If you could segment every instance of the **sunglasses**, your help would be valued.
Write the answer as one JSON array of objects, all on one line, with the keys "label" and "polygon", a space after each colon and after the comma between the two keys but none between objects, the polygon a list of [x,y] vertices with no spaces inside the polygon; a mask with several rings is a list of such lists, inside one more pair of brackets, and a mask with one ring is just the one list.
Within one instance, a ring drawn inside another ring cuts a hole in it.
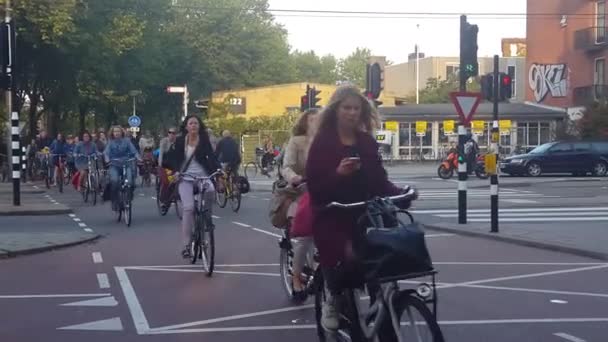
[{"label": "sunglasses", "polygon": [[170,131],[167,133],[172,134],[176,134],[176,132],[174,131]]}]

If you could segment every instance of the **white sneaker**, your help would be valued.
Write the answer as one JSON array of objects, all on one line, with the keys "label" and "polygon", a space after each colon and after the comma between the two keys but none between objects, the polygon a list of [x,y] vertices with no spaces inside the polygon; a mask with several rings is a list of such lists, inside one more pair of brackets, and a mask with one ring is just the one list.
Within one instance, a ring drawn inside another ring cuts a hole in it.
[{"label": "white sneaker", "polygon": [[325,330],[336,331],[339,327],[339,321],[337,312],[335,304],[335,300],[333,297],[329,297],[326,302],[323,303],[322,309],[322,313],[321,324]]}]

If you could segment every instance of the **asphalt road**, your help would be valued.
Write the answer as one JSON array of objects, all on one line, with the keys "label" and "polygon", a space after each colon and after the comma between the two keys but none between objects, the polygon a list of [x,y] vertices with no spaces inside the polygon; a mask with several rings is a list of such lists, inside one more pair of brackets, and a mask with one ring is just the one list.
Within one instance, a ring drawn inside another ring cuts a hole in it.
[{"label": "asphalt road", "polygon": [[[270,194],[266,192],[251,193],[245,198],[240,212],[236,215],[228,209],[216,209],[217,268],[212,278],[207,278],[198,266],[191,266],[179,257],[180,243],[177,219],[173,211],[163,218],[157,213],[152,189],[137,189],[132,228],[116,222],[108,204],[93,206],[84,203],[70,188],[65,194],[52,194],[56,200],[75,208],[74,216],[53,217],[36,225],[61,224],[78,229],[90,229],[105,234],[104,238],[94,243],[51,252],[0,261],[0,341],[196,341],[315,341],[316,337],[310,299],[305,305],[294,306],[288,302],[281,287],[278,272],[278,231],[270,227],[266,214]],[[439,320],[447,341],[465,342],[474,341],[573,341],[604,342],[608,333],[608,263],[565,254],[448,234],[428,232],[427,241],[439,274]],[[541,179],[503,179],[514,190],[513,195],[502,195],[501,207],[521,209],[584,205],[604,199],[606,180],[545,178]],[[422,195],[414,211],[455,209],[456,183],[435,180],[430,177],[397,176],[394,181],[413,184],[419,187]],[[488,207],[489,200],[482,187],[490,181],[471,181],[470,187],[480,186],[478,199],[471,197],[471,209]],[[535,201],[517,203],[507,199]]]}]

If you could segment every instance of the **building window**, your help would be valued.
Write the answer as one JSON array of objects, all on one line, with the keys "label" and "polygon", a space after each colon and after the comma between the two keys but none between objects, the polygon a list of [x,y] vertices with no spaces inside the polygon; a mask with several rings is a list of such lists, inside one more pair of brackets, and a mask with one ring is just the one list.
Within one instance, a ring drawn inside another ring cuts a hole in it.
[{"label": "building window", "polygon": [[534,147],[551,141],[551,127],[549,122],[519,122],[517,129],[517,142],[518,146],[527,147]]},{"label": "building window", "polygon": [[458,77],[459,69],[459,65],[446,65],[446,79],[457,79]]},{"label": "building window", "polygon": [[601,0],[596,3],[596,43],[604,43],[606,36],[606,8],[605,1]]},{"label": "building window", "polygon": [[540,122],[539,127],[539,145],[542,144],[546,143],[551,142],[551,130],[550,123],[548,122]]},{"label": "building window", "polygon": [[601,85],[605,84],[605,58],[595,59],[594,78],[594,84],[597,85]]},{"label": "building window", "polygon": [[516,89],[517,91],[516,74],[516,67],[514,66],[508,66],[507,73],[511,78],[512,82],[512,98],[514,98],[517,96]]},{"label": "building window", "polygon": [[399,146],[402,147],[407,147],[411,146],[411,135],[415,135],[415,130],[414,132],[415,127],[410,123],[399,123]]}]

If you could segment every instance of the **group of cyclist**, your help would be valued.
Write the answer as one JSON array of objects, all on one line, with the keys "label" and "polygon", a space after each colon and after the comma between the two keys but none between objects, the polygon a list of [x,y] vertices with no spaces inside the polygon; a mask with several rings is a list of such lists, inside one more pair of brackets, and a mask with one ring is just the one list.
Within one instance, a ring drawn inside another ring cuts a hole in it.
[{"label": "group of cyclist", "polygon": [[[346,266],[357,257],[353,242],[357,214],[326,207],[330,203],[335,201],[344,203],[364,201],[377,196],[395,195],[404,192],[389,181],[378,152],[377,144],[372,135],[379,122],[376,110],[355,86],[346,85],[338,88],[331,97],[328,104],[320,111],[312,109],[303,113],[294,128],[283,157],[282,175],[294,188],[305,184],[310,200],[310,214],[313,220],[310,234],[295,238],[293,268],[293,296],[302,296],[303,286],[300,277],[306,256],[315,246],[318,252],[320,268],[330,296],[323,304],[321,322],[325,329],[336,330],[339,324],[335,303],[335,298],[341,290],[340,274],[336,269]],[[186,173],[201,176],[208,176],[225,166],[230,172],[238,172],[241,159],[238,145],[227,130],[222,133],[222,138],[218,141],[197,116],[191,114],[182,122],[181,133],[172,127],[161,141],[155,153],[159,165],[170,170],[178,181],[178,191],[183,207],[183,214],[180,227],[183,257],[190,257],[190,241],[194,223],[194,194],[192,182],[178,175]],[[113,126],[108,140],[100,134],[96,138],[86,132],[82,134],[82,139],[73,149],[78,155],[87,155],[103,151],[106,162],[134,157],[141,161],[140,149],[155,148],[154,140],[149,137],[140,138],[138,147],[120,126]],[[54,141],[50,141],[45,132],[41,132],[40,137],[36,142],[38,150],[48,146],[53,154],[66,154],[69,148],[60,134]],[[116,195],[121,168],[111,163],[109,171],[113,200]],[[217,182],[210,181],[207,192],[203,195],[210,211]],[[297,219],[298,201],[294,201],[287,214],[292,219]],[[130,184],[134,184],[135,169],[130,167],[125,177],[130,177]],[[75,159],[75,167],[86,172],[83,160]],[[206,226],[214,227],[210,214]],[[99,143],[106,144],[101,150]],[[408,208],[409,202],[402,205]]]}]

